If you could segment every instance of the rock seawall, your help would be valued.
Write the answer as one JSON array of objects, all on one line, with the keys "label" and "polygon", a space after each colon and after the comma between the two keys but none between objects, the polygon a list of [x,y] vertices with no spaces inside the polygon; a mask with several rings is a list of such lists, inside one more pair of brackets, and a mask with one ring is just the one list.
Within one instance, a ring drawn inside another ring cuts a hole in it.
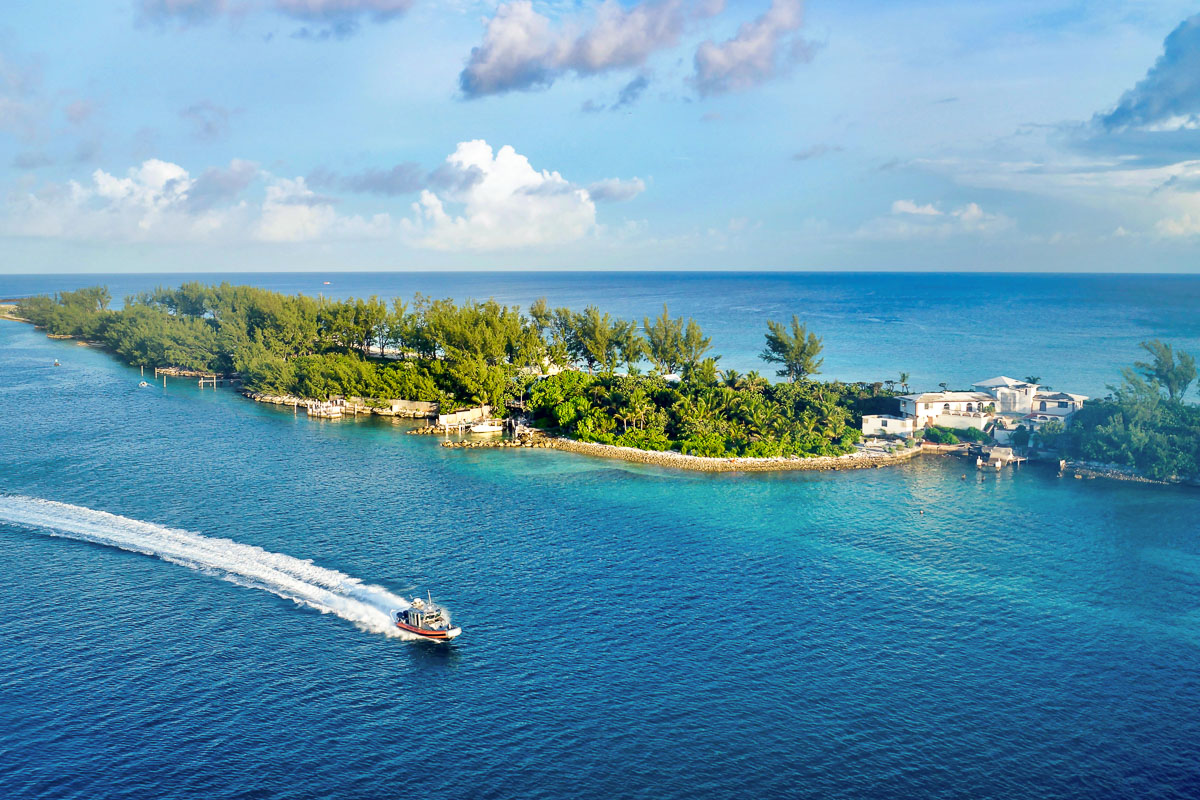
[{"label": "rock seawall", "polygon": [[861,452],[835,457],[793,458],[715,458],[686,455],[671,451],[650,451],[612,445],[582,442],[566,438],[534,435],[502,440],[468,440],[445,442],[444,447],[460,449],[482,449],[519,447],[552,449],[603,458],[613,458],[630,462],[662,467],[707,472],[827,471],[834,471],[883,467],[907,462],[922,452],[917,448],[895,453]]}]

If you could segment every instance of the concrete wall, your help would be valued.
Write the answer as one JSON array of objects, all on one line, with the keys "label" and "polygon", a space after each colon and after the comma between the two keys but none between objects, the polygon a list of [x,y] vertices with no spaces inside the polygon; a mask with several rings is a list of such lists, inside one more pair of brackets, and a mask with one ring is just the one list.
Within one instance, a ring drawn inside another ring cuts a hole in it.
[{"label": "concrete wall", "polygon": [[392,412],[397,412],[416,413],[428,415],[432,415],[437,413],[439,409],[439,404],[435,402],[400,400],[392,400],[390,403],[390,408]]},{"label": "concrete wall", "polygon": [[449,425],[456,425],[479,420],[489,418],[491,414],[491,407],[487,405],[467,409],[457,412],[439,415],[436,424],[440,426]]},{"label": "concrete wall", "polygon": [[942,427],[961,430],[965,430],[972,427],[982,430],[989,418],[986,414],[961,412],[948,414],[942,413],[933,418],[933,424]]}]

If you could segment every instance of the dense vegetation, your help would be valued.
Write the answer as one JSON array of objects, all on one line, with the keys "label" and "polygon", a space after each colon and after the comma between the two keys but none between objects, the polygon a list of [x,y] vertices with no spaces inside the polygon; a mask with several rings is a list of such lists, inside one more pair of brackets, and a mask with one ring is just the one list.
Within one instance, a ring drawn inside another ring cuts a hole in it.
[{"label": "dense vegetation", "polygon": [[551,307],[540,299],[526,313],[491,301],[456,303],[417,296],[412,303],[387,304],[375,297],[343,301],[284,295],[251,287],[192,283],[126,298],[123,309],[109,310],[110,295],[103,287],[31,298],[20,303],[19,313],[51,333],[98,341],[132,364],[240,374],[249,390],[319,399],[340,395],[383,400],[402,399],[440,402],[444,410],[479,403],[500,407],[509,399],[523,398],[538,424],[584,440],[713,456],[835,455],[852,451],[861,414],[886,410],[883,385],[815,381],[822,342],[793,316],[790,326],[770,322],[763,355],[788,382],[772,384],[758,374],[719,369],[710,341],[695,320],[671,317],[665,305],[660,316],[637,321],[617,319],[590,306],[581,311]]},{"label": "dense vegetation", "polygon": [[1185,352],[1173,352],[1170,346],[1156,341],[1141,344],[1154,359],[1124,370],[1122,385],[1111,387],[1113,394],[1102,400],[1087,403],[1073,418],[1069,430],[1041,428],[1039,435],[1048,446],[1055,446],[1074,457],[1132,467],[1148,477],[1163,479],[1200,477],[1200,406],[1185,402],[1185,394],[1197,375],[1194,359]]}]

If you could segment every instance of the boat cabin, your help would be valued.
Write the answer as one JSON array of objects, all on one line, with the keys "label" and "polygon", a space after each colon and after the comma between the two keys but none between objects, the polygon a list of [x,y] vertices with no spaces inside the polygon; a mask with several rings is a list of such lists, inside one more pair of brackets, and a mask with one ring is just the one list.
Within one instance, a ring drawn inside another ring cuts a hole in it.
[{"label": "boat cabin", "polygon": [[406,624],[411,626],[428,630],[434,630],[445,627],[446,623],[440,609],[426,607],[418,608],[414,606],[407,609],[400,613],[400,620]]}]

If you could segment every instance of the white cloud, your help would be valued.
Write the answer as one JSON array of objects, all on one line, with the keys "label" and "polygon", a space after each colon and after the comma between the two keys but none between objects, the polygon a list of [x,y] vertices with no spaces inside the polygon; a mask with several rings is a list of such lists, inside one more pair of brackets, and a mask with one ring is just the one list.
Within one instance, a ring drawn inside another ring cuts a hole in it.
[{"label": "white cloud", "polygon": [[[557,172],[534,170],[527,158],[506,145],[495,152],[485,140],[462,142],[445,161],[452,169],[462,172],[476,172],[481,177],[458,191],[447,191],[440,195],[428,190],[422,192],[419,201],[413,204],[414,216],[400,223],[408,238],[416,246],[439,250],[494,250],[535,247],[572,241],[589,233],[595,226],[595,205],[587,190],[570,183]],[[457,207],[459,211],[447,210],[447,205]]]},{"label": "white cloud", "polygon": [[[301,179],[271,178],[250,162],[235,159],[228,168],[209,168],[195,179],[180,165],[152,158],[118,176],[97,168],[88,181],[51,184],[9,195],[0,223],[0,232],[4,235],[89,241],[157,241],[161,242],[230,241],[308,241],[331,238],[369,238],[387,235],[393,226],[386,213],[367,218],[337,214],[332,201],[313,193]],[[261,175],[269,180],[261,204],[238,198]]]},{"label": "white cloud", "polygon": [[307,187],[304,178],[278,178],[266,187],[266,199],[261,206],[261,217],[254,232],[254,238],[270,242],[301,242],[337,238],[380,238],[389,234],[392,227],[388,214],[377,214],[368,219],[358,216],[344,216],[337,213],[330,199],[316,194]]},{"label": "white cloud", "polygon": [[488,22],[482,43],[472,50],[467,64],[460,75],[460,86],[467,98],[547,86],[568,72],[584,75],[641,66],[656,52],[676,45],[689,20],[719,13],[725,4],[719,0],[688,4],[681,0],[646,0],[627,8],[614,0],[603,0],[589,25],[569,23],[556,30],[548,17],[537,12],[529,0],[516,0],[501,4]]},{"label": "white cloud", "polygon": [[895,200],[891,207],[892,214],[908,214],[930,216],[939,216],[943,213],[935,208],[932,204],[920,205],[911,200]]},{"label": "white cloud", "polygon": [[977,203],[971,202],[948,212],[942,212],[931,204],[920,205],[911,200],[898,200],[893,203],[890,214],[868,221],[855,232],[854,238],[873,240],[905,240],[925,238],[941,239],[965,235],[991,235],[1014,228],[1015,222],[1004,214],[987,212]]},{"label": "white cloud", "polygon": [[642,193],[645,189],[645,183],[639,178],[635,177],[627,180],[616,178],[606,179],[592,183],[588,186],[587,190],[592,199],[598,202],[610,201],[619,202],[630,200]]},{"label": "white cloud", "polygon": [[695,52],[692,83],[702,95],[714,94],[750,88],[785,72],[796,62],[811,59],[812,47],[795,33],[803,23],[803,5],[801,0],[773,0],[769,9],[756,19],[741,25],[735,36],[719,44],[710,40],[702,43]]},{"label": "white cloud", "polygon": [[1179,217],[1163,219],[1156,224],[1155,229],[1160,235],[1172,238],[1200,236],[1200,216],[1194,216],[1188,212]]}]

